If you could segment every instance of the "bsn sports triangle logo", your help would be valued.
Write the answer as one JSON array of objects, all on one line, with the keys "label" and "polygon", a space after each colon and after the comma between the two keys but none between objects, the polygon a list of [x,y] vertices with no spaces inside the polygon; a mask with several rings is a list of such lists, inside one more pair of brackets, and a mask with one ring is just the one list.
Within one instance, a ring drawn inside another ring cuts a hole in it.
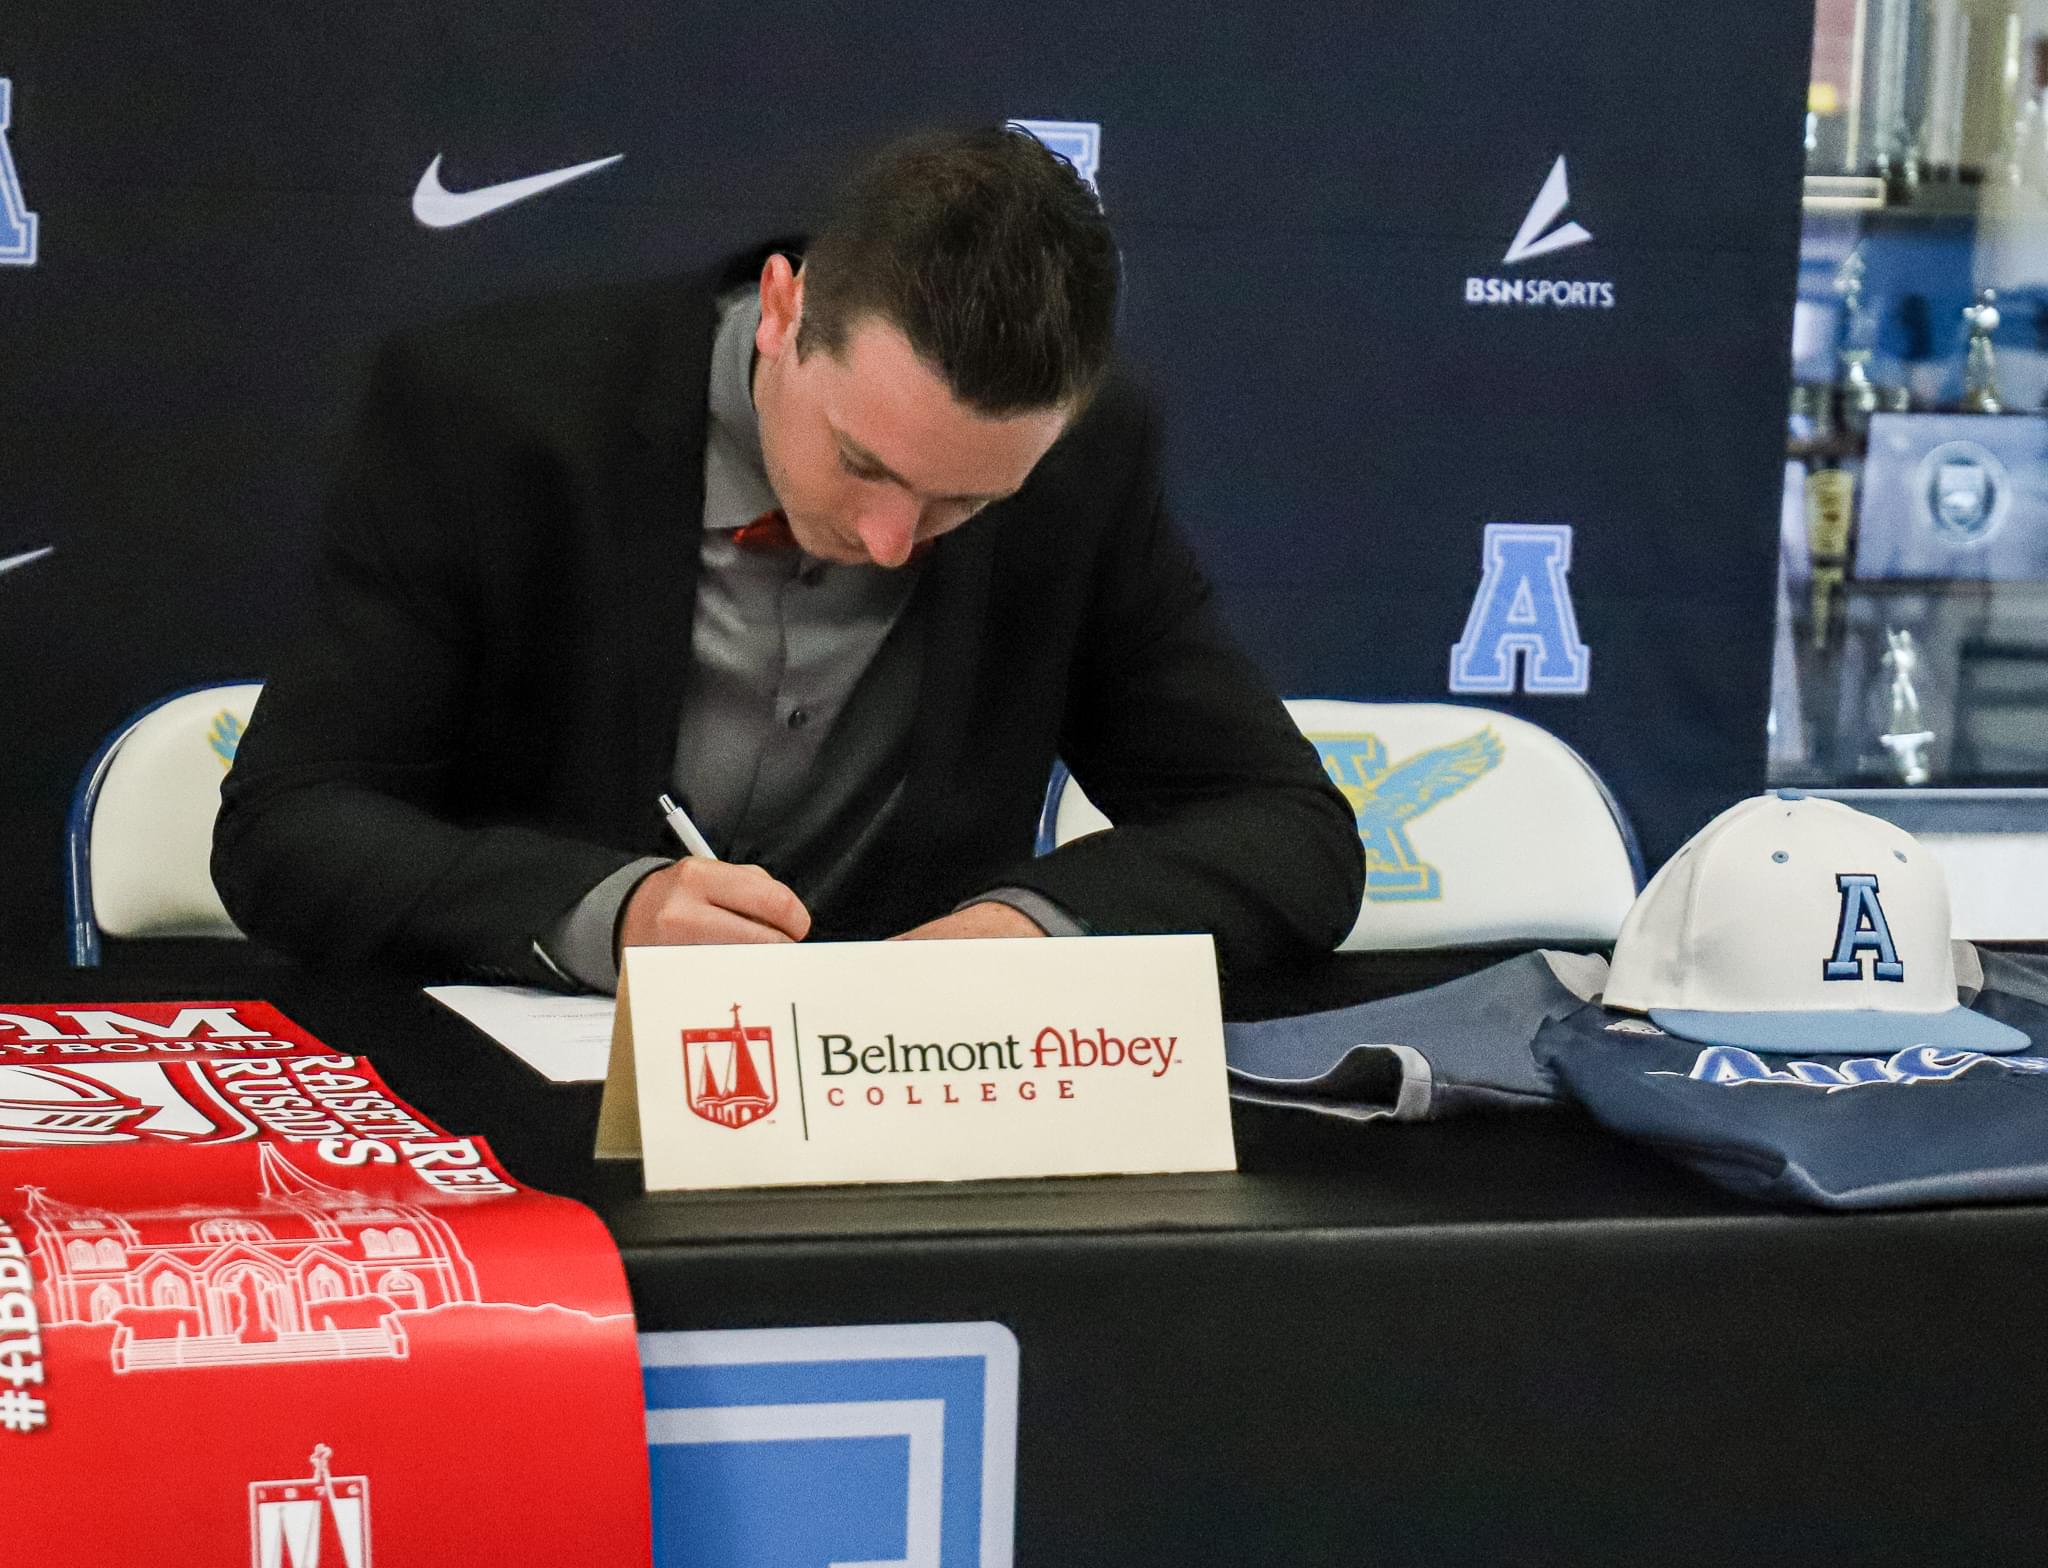
[{"label": "bsn sports triangle logo", "polygon": [[[1595,235],[1583,224],[1565,216],[1571,201],[1566,156],[1560,152],[1502,257],[1502,267],[1512,267],[1591,243]],[[1614,284],[1603,280],[1467,276],[1463,293],[1467,304],[1585,308],[1611,308],[1615,305]]]},{"label": "bsn sports triangle logo", "polygon": [[1560,154],[1503,258],[1503,265],[1509,265],[1592,241],[1593,235],[1575,220],[1554,229],[1549,227],[1569,204],[1569,195],[1566,157]]}]

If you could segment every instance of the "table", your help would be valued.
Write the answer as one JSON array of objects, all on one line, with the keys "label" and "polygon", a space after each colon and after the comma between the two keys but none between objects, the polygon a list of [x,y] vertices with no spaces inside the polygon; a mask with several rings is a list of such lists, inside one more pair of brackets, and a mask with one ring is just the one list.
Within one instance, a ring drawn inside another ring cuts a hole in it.
[{"label": "table", "polygon": [[[267,998],[335,1047],[368,1054],[398,1091],[452,1130],[483,1133],[523,1181],[591,1203],[619,1241],[643,1330],[994,1320],[1010,1326],[1022,1348],[1016,1561],[1021,1565],[1730,1563],[1983,1564],[2037,1561],[2048,1527],[2036,1432],[2048,1398],[2033,1291],[2048,1277],[2048,1206],[2014,1206],[1854,1216],[1778,1212],[1739,1200],[1560,1111],[1423,1126],[1332,1127],[1289,1113],[1238,1106],[1239,1174],[651,1196],[638,1191],[637,1167],[591,1161],[597,1086],[550,1086],[417,992],[379,976],[320,975],[214,957],[202,969],[0,970],[5,1001]],[[1444,978],[1405,960],[1352,958],[1227,990],[1235,1015],[1338,1002]]]}]

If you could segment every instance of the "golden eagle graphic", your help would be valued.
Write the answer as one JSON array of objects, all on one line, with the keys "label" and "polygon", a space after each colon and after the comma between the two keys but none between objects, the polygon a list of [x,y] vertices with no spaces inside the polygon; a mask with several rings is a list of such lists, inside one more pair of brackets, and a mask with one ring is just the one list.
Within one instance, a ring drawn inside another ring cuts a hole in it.
[{"label": "golden eagle graphic", "polygon": [[1416,855],[1406,836],[1405,825],[1443,799],[1466,789],[1501,763],[1505,745],[1490,726],[1473,735],[1388,766],[1384,744],[1375,735],[1312,736],[1326,771],[1352,806],[1368,863],[1367,899],[1380,902],[1440,899],[1442,895],[1439,872]]}]

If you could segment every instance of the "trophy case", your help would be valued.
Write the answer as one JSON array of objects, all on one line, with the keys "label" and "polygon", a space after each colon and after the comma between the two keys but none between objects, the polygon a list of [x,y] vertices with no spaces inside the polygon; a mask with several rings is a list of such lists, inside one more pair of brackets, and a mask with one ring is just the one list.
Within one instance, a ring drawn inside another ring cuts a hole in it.
[{"label": "trophy case", "polygon": [[1920,831],[2048,836],[2048,0],[1818,0],[1806,134],[1807,172],[1784,488],[1769,755],[1771,783],[1837,792]]}]

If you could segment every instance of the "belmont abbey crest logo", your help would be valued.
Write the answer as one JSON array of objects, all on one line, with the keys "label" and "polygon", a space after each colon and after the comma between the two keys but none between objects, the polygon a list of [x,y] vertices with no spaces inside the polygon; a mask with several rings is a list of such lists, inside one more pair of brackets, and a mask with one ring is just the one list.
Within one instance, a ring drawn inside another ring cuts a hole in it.
[{"label": "belmont abbey crest logo", "polygon": [[368,1478],[362,1475],[334,1477],[329,1471],[330,1448],[321,1443],[311,1451],[312,1476],[290,1480],[251,1482],[251,1568],[372,1568]]},{"label": "belmont abbey crest logo", "polygon": [[731,1129],[743,1128],[769,1114],[778,1103],[772,1031],[768,1027],[742,1025],[738,1003],[733,1005],[731,1026],[682,1030],[686,1088],[690,1109],[701,1118]]},{"label": "belmont abbey crest logo", "polygon": [[1471,786],[1501,763],[1505,747],[1490,726],[1470,736],[1390,764],[1384,743],[1376,736],[1311,736],[1327,772],[1352,807],[1368,863],[1366,897],[1374,902],[1436,900],[1442,897],[1441,874],[1417,855],[1406,834],[1408,824],[1436,803]]}]

